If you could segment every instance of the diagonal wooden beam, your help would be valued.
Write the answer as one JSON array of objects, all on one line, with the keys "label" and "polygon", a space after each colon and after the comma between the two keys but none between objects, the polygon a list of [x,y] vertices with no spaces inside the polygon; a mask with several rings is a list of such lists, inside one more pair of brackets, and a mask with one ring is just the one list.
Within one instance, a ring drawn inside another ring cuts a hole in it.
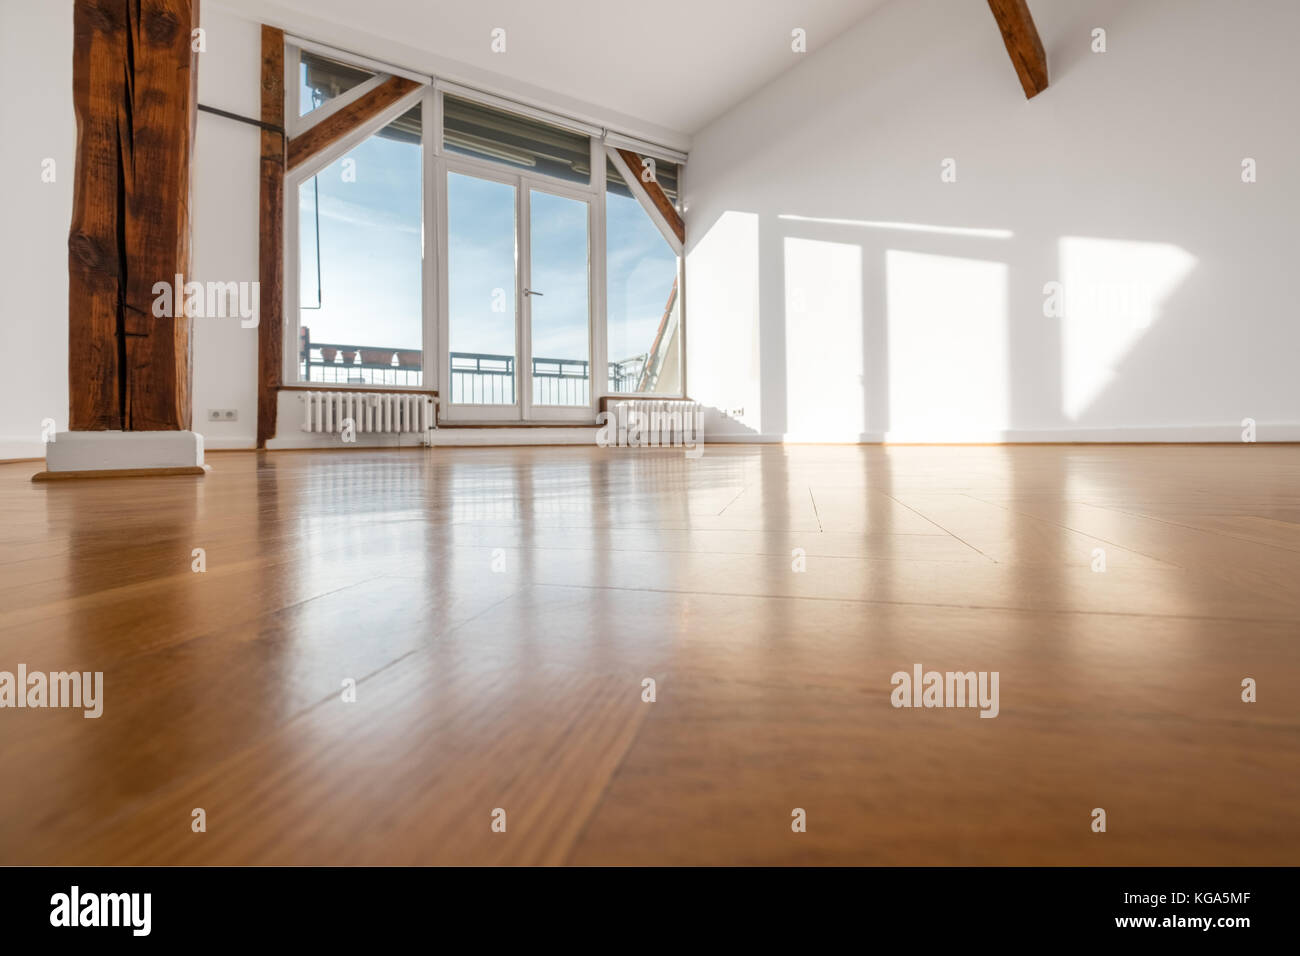
[{"label": "diagonal wooden beam", "polygon": [[1028,100],[1047,88],[1049,82],[1046,55],[1026,0],[988,0],[988,4],[1000,28],[1006,47]]},{"label": "diagonal wooden beam", "polygon": [[419,87],[418,83],[402,77],[393,76],[369,93],[336,112],[289,141],[287,149],[287,166],[292,170],[355,130]]},{"label": "diagonal wooden beam", "polygon": [[645,190],[652,203],[665,219],[680,242],[684,243],[684,221],[657,181],[645,182],[639,175],[642,168],[642,157],[632,151],[619,148],[617,151],[636,178],[636,183],[629,184],[633,189],[638,185]]}]

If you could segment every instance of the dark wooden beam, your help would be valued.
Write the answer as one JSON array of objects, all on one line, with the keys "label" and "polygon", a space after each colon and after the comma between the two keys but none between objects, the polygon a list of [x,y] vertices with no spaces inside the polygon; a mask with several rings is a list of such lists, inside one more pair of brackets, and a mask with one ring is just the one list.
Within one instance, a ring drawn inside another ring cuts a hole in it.
[{"label": "dark wooden beam", "polygon": [[651,201],[667,221],[680,242],[684,242],[684,221],[657,181],[645,182],[641,179],[642,157],[630,150],[618,149],[619,154],[627,165],[635,180],[631,187],[635,189],[638,184],[645,190]]},{"label": "dark wooden beam", "polygon": [[184,315],[184,295],[171,297],[174,315],[154,317],[155,283],[188,278],[190,247],[190,170],[195,123],[197,59],[191,48],[191,32],[199,24],[199,0],[75,0],[74,11],[73,98],[78,137],[72,220],[69,237],[69,426],[71,430],[186,430],[191,424],[190,319]]},{"label": "dark wooden beam", "polygon": [[184,316],[180,302],[174,302],[177,318],[154,318],[155,283],[180,274],[189,279],[191,242],[190,213],[190,177],[197,112],[197,55],[192,49],[192,31],[200,25],[198,0],[128,0],[128,10],[137,11],[134,82],[130,98],[133,132],[131,163],[133,187],[127,194],[125,233],[130,254],[125,315],[128,420],[130,428],[142,430],[189,430],[192,416],[191,318]]},{"label": "dark wooden beam", "polygon": [[1000,28],[1006,47],[1028,100],[1047,88],[1049,82],[1046,55],[1026,0],[988,0],[988,4]]},{"label": "dark wooden beam", "polygon": [[402,77],[393,76],[363,96],[332,114],[289,141],[287,151],[287,167],[292,170],[366,123],[408,94],[419,88],[420,84]]},{"label": "dark wooden beam", "polygon": [[[277,393],[282,381],[283,342],[283,280],[285,141],[283,134],[263,128],[260,134],[259,244],[258,406],[257,444],[260,449],[275,435],[277,420]],[[284,129],[284,34],[282,30],[264,25],[262,29],[261,100],[261,119],[264,124]]]},{"label": "dark wooden beam", "polygon": [[124,178],[119,151],[119,121],[124,110],[127,31],[125,4],[78,2],[74,8],[73,100],[77,132],[76,166],[69,245],[69,429],[74,430],[119,430],[123,428],[121,357],[119,353],[121,310],[121,282],[125,253],[120,241],[121,204],[118,190]]}]

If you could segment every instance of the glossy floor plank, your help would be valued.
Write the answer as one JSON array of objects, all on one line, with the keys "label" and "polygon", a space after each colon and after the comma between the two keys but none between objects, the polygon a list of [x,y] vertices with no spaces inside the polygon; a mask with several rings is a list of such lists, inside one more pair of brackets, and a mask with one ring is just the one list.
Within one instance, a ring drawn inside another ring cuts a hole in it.
[{"label": "glossy floor plank", "polygon": [[[1226,864],[1300,863],[1300,447],[1248,446],[709,447],[698,461],[672,451],[556,447],[214,454],[209,477],[29,483],[36,464],[0,465],[0,670],[103,670],[104,716],[90,721],[74,710],[0,709],[0,863],[1025,863]],[[926,669],[1000,672],[999,717],[982,720],[974,708],[892,708],[890,675],[919,663]],[[1240,701],[1242,677],[1259,681],[1258,703]],[[1107,809],[1107,833],[1091,832],[1092,808]],[[791,832],[793,808],[807,811],[807,833]],[[191,832],[193,809],[207,811],[207,833]],[[506,833],[492,831],[495,810],[505,810]]]}]

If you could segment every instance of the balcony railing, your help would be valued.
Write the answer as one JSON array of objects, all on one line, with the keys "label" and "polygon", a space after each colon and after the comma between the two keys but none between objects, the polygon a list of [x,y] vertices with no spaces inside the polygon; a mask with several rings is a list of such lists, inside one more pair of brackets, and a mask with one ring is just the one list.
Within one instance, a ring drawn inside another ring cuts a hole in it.
[{"label": "balcony railing", "polygon": [[[423,384],[423,353],[418,350],[380,348],[369,346],[311,342],[308,329],[302,328],[299,357],[299,373],[302,381],[334,384],[419,386]],[[515,400],[515,357],[510,355],[454,352],[450,354],[450,401],[461,404],[513,404]],[[585,361],[537,357],[532,360],[533,405],[581,406],[590,404],[589,362]],[[633,392],[642,376],[646,354],[608,363],[607,387],[610,392]]]},{"label": "balcony railing", "polygon": [[312,342],[307,336],[308,329],[303,328],[299,356],[299,372],[302,381],[362,385],[385,385],[422,386],[422,351],[416,350]]},{"label": "balcony railing", "polygon": [[[515,397],[515,360],[513,356],[495,354],[454,352],[450,354],[451,366],[450,394],[452,402],[458,404],[513,404]],[[537,357],[531,362],[532,400],[533,405],[582,406],[590,404],[589,365],[588,361]],[[645,362],[645,355],[608,363],[607,387],[609,392],[628,392],[634,390]]]}]

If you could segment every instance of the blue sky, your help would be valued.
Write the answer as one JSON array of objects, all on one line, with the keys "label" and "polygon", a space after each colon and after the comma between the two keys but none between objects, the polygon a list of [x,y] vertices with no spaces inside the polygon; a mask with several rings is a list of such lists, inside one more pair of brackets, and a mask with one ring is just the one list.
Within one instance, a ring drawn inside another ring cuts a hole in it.
[{"label": "blue sky", "polygon": [[[352,345],[419,349],[421,345],[421,233],[422,175],[419,146],[371,137],[300,187],[300,306],[320,303],[321,309],[302,309],[301,323],[310,328],[312,341]],[[315,254],[315,190],[319,188],[321,278],[318,287]],[[354,160],[355,182],[344,181],[345,162]]]},{"label": "blue sky", "polygon": [[[419,146],[373,136],[300,187],[300,301],[303,306],[321,304],[319,309],[303,308],[302,319],[313,341],[403,349],[421,346],[421,254],[422,166]],[[452,351],[510,354],[514,353],[515,261],[514,186],[452,173],[448,182],[449,276]],[[532,299],[534,356],[548,358],[587,359],[587,203],[534,190],[531,195],[532,288],[545,293]],[[607,193],[607,296],[610,360],[617,360],[648,351],[676,273],[676,257],[640,205],[632,199]],[[318,289],[314,211],[319,189],[321,280]],[[504,305],[504,311],[493,311],[494,301]],[[494,300],[496,288],[506,293]]]}]

